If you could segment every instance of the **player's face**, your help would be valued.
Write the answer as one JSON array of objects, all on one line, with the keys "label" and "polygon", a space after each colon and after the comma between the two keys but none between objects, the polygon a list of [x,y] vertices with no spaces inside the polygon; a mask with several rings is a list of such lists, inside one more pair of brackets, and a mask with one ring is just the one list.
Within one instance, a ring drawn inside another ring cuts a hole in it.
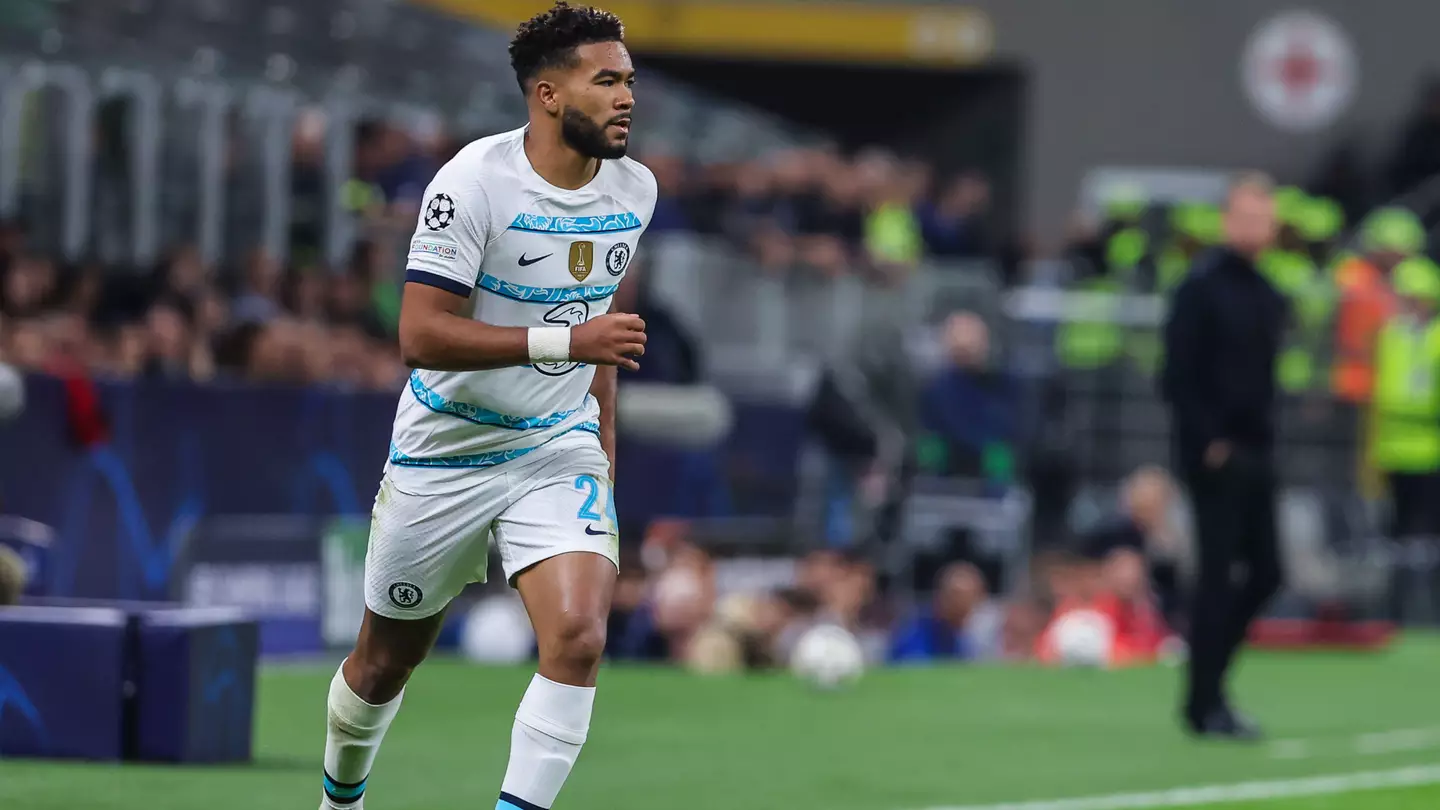
[{"label": "player's face", "polygon": [[629,140],[635,73],[628,50],[619,42],[584,44],[577,49],[578,64],[566,72],[556,88],[561,111],[562,136],[570,147],[586,157],[602,159],[618,159],[626,154]]},{"label": "player's face", "polygon": [[1251,186],[1240,186],[1232,191],[1225,216],[1225,228],[1229,244],[1243,253],[1256,254],[1271,246],[1276,237],[1277,226],[1273,196],[1266,190]]}]

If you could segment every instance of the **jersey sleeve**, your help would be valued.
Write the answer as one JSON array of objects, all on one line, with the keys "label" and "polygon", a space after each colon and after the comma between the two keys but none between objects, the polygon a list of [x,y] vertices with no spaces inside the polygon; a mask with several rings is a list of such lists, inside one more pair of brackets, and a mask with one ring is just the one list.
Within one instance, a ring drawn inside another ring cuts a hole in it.
[{"label": "jersey sleeve", "polygon": [[443,167],[427,188],[407,258],[406,281],[434,286],[467,298],[473,290],[490,235],[490,214],[488,198],[480,184],[472,178],[462,179],[453,162]]},{"label": "jersey sleeve", "polygon": [[658,184],[652,171],[648,167],[638,164],[641,171],[642,187],[642,211],[636,213],[642,213],[642,221],[647,229],[653,217],[658,198]]}]

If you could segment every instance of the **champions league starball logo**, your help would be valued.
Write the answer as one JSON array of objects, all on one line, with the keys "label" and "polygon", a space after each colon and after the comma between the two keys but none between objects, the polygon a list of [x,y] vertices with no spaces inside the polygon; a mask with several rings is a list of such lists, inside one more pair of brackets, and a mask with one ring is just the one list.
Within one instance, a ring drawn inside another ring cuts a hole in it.
[{"label": "champions league starball logo", "polygon": [[425,225],[431,231],[440,231],[450,227],[456,215],[456,207],[453,198],[446,194],[440,193],[430,199],[426,207],[424,218]]}]

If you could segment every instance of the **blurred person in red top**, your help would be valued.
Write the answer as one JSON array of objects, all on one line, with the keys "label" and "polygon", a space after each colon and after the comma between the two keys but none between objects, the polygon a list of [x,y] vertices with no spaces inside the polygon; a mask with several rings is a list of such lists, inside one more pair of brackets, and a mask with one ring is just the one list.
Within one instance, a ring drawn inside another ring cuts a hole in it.
[{"label": "blurred person in red top", "polygon": [[1094,608],[1112,622],[1114,633],[1110,662],[1112,666],[1142,665],[1156,663],[1166,641],[1172,634],[1159,610],[1158,603],[1151,588],[1145,557],[1138,550],[1128,547],[1116,547],[1107,552],[1100,564],[1103,590],[1095,602]]},{"label": "blurred person in red top", "polygon": [[1144,466],[1132,473],[1122,483],[1115,511],[1085,532],[1084,546],[1096,549],[1101,556],[1119,548],[1128,548],[1141,556],[1152,588],[1167,623],[1174,627],[1182,626],[1182,599],[1179,568],[1180,564],[1181,544],[1170,518],[1176,485],[1167,472],[1159,467]]},{"label": "blurred person in red top", "polygon": [[1145,558],[1139,551],[1131,547],[1088,544],[1060,570],[1065,571],[1063,591],[1057,591],[1057,608],[1036,646],[1037,658],[1046,663],[1058,662],[1054,633],[1059,620],[1073,612],[1092,611],[1106,618],[1113,636],[1106,663],[1113,667],[1150,664],[1156,662],[1167,640],[1173,635],[1163,619],[1150,584]]}]

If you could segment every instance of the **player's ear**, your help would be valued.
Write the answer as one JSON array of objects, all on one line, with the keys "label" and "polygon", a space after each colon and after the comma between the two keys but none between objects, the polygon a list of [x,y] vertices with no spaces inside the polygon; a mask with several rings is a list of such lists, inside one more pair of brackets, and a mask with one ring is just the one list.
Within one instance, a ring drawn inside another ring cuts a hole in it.
[{"label": "player's ear", "polygon": [[534,91],[539,102],[544,109],[553,115],[559,113],[560,107],[556,86],[551,82],[544,80],[537,80]]}]

